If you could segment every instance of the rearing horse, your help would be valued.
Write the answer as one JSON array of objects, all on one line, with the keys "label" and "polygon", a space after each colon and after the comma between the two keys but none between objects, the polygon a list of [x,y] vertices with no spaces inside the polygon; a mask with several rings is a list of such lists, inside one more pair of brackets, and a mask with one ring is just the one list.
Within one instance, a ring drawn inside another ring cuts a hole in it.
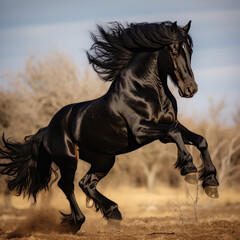
[{"label": "rearing horse", "polygon": [[217,187],[219,184],[216,178],[216,170],[211,160],[206,139],[190,131],[177,120],[177,102],[167,86],[167,76],[169,76],[177,87],[181,97],[190,98],[197,92],[198,88],[190,65],[192,52],[192,40],[188,33],[191,25],[191,21],[184,27],[179,27],[176,22],[149,23],[129,24],[125,27],[116,22],[105,28],[98,26],[98,35],[92,34],[94,43],[87,55],[90,63],[103,80],[113,82],[106,94],[95,100],[73,104],[63,107],[52,119],[47,127],[41,129],[34,135],[26,137],[24,143],[17,143],[6,141],[3,135],[4,148],[0,149],[0,159],[10,159],[9,163],[0,163],[0,173],[9,175],[13,178],[7,182],[10,190],[16,190],[17,194],[32,196],[36,202],[37,193],[43,189],[47,189],[50,181],[53,170],[51,167],[52,161],[59,167],[61,176],[58,185],[66,195],[71,207],[71,215],[63,214],[63,223],[69,226],[71,231],[75,234],[86,220],[77,203],[74,193],[74,179],[79,157],[92,165],[86,175],[80,180],[79,185],[88,198],[93,200],[96,210],[100,210],[105,218],[121,220],[122,217],[117,204],[107,198],[97,191],[96,187],[99,181],[107,174],[114,164],[116,155],[130,152],[156,140],[166,143],[175,142],[179,151],[175,166],[185,178],[186,182],[197,183],[197,168],[193,165],[192,157],[184,145],[191,144],[197,147],[201,153],[203,164],[198,176],[207,195],[213,198],[218,197]]}]

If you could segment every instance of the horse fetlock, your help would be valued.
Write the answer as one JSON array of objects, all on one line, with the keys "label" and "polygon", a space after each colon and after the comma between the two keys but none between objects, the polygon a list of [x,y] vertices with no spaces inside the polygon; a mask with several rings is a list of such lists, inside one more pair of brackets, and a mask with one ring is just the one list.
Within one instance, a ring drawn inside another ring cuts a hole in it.
[{"label": "horse fetlock", "polygon": [[178,154],[178,158],[176,164],[175,162],[175,167],[180,169],[181,171],[181,175],[186,175],[188,173],[193,172],[197,172],[197,170],[192,161],[192,157],[190,153],[184,151],[180,151],[179,149]]},{"label": "horse fetlock", "polygon": [[204,176],[204,178],[202,182],[202,186],[204,189],[209,186],[215,186],[215,187],[219,186],[219,183],[217,179],[215,174],[209,174],[211,175]]},{"label": "horse fetlock", "polygon": [[85,217],[86,216],[77,214],[75,215],[76,223],[79,222],[83,224],[85,221]]},{"label": "horse fetlock", "polygon": [[185,162],[185,164],[181,166],[181,170],[180,172],[182,176],[184,176],[191,173],[196,175],[197,171],[197,169],[193,163],[192,161],[188,161],[190,162]]}]

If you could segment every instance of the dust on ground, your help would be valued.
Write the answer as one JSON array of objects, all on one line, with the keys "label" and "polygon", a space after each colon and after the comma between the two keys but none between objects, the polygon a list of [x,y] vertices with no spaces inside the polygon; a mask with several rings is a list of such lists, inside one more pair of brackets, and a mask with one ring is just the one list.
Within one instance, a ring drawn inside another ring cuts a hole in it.
[{"label": "dust on ground", "polygon": [[[66,234],[61,231],[61,217],[59,210],[65,213],[69,213],[68,203],[65,197],[60,191],[56,190],[51,193],[50,200],[48,194],[40,196],[39,202],[35,206],[31,206],[27,201],[16,197],[12,197],[14,209],[6,209],[0,208],[0,240],[10,236],[13,239],[36,240],[44,239],[49,240],[70,240],[87,239],[100,240],[113,239],[117,240],[142,239],[201,239],[205,240],[210,239],[240,239],[240,192],[233,189],[227,189],[220,191],[220,198],[216,200],[209,199],[202,190],[199,193],[199,198],[198,203],[194,205],[195,195],[195,187],[187,184],[187,192],[184,186],[178,189],[164,188],[158,189],[153,193],[149,193],[146,189],[138,188],[124,188],[108,189],[102,190],[106,196],[118,203],[123,219],[120,223],[116,222],[108,222],[102,218],[101,214],[85,207],[85,196],[78,190],[76,194],[81,209],[86,216],[86,220],[81,229],[76,235]],[[0,206],[1,206],[3,196],[0,196]]]}]

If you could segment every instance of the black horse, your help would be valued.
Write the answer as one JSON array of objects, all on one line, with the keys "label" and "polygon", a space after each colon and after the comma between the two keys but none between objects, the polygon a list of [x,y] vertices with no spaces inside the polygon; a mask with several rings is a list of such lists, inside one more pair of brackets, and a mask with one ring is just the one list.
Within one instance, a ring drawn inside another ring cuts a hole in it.
[{"label": "black horse", "polygon": [[105,218],[121,220],[122,217],[117,204],[107,198],[97,191],[96,187],[99,181],[107,174],[114,164],[116,155],[130,152],[156,140],[159,140],[164,143],[175,142],[178,148],[178,157],[175,166],[185,178],[186,182],[197,183],[197,168],[193,165],[192,157],[184,145],[191,144],[197,147],[201,153],[203,165],[199,173],[199,178],[208,196],[214,198],[218,197],[217,187],[219,184],[216,178],[216,170],[211,160],[206,139],[190,131],[177,120],[177,102],[167,86],[167,76],[169,76],[178,88],[180,96],[188,98],[192,97],[198,90],[190,64],[192,52],[192,40],[188,33],[191,25],[191,21],[184,27],[179,27],[176,22],[148,23],[129,24],[125,27],[117,22],[111,24],[106,28],[98,26],[98,35],[92,34],[94,43],[87,55],[90,63],[103,80],[113,82],[105,95],[95,100],[68,105],[61,109],[52,119],[47,127],[41,129],[34,135],[26,137],[24,143],[15,143],[7,141],[3,136],[4,147],[0,151],[0,159],[10,159],[10,163],[0,163],[0,173],[12,176],[8,183],[9,190],[16,190],[17,194],[32,196],[36,202],[37,193],[43,189],[47,189],[50,181],[52,172],[57,173],[51,168],[52,161],[59,167],[61,176],[58,185],[66,195],[71,207],[71,215],[63,214],[63,223],[71,227],[71,232],[76,233],[86,219],[79,208],[74,195],[74,179],[79,157],[92,165],[89,170],[78,184],[88,198],[93,200],[96,210],[100,210]]}]

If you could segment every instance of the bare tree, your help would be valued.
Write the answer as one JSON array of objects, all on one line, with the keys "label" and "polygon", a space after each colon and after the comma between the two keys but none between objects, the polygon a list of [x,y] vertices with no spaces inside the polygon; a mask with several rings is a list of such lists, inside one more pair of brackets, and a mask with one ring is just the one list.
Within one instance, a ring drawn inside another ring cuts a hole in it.
[{"label": "bare tree", "polygon": [[238,164],[234,164],[234,154],[236,154],[239,150],[240,152],[240,146],[239,142],[240,138],[240,134],[237,134],[230,142],[226,143],[228,147],[227,148],[222,156],[220,169],[219,174],[219,182],[220,180],[221,184],[225,184],[230,181],[232,181],[236,178],[240,176],[239,169],[240,171],[240,165]]}]

